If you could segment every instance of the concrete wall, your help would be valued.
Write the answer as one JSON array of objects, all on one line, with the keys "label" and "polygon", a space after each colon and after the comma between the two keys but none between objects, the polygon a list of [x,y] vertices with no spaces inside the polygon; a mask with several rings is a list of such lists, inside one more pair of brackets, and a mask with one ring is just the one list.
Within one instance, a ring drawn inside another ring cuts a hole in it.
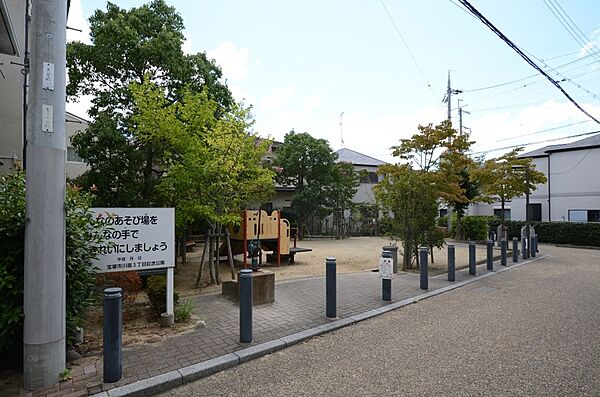
[{"label": "concrete wall", "polygon": [[5,0],[17,40],[20,53],[19,56],[9,56],[0,54],[0,67],[6,78],[0,78],[0,120],[0,163],[0,172],[7,172],[16,165],[22,163],[23,145],[23,114],[22,110],[23,104],[23,97],[22,93],[24,77],[21,71],[24,67],[17,65],[12,65],[11,62],[23,63],[24,47],[24,24],[25,0]]},{"label": "concrete wall", "polygon": [[[372,188],[377,185],[374,183],[361,183],[358,188],[353,200],[354,203],[364,203],[371,204],[375,203],[375,196]],[[373,166],[365,166],[355,165],[354,170],[358,172],[364,171],[373,173],[377,171],[377,167]]]}]

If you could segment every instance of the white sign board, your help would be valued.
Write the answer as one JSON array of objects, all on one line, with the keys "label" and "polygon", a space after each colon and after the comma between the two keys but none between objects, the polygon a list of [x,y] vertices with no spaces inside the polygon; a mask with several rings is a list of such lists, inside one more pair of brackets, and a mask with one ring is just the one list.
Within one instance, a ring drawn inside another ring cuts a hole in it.
[{"label": "white sign board", "polygon": [[174,208],[92,208],[96,219],[102,221],[107,227],[105,234],[107,241],[104,246],[100,247],[98,258],[94,263],[100,273],[124,271],[135,271],[174,267]]},{"label": "white sign board", "polygon": [[390,257],[382,257],[380,258],[379,269],[379,275],[381,279],[387,279],[391,280],[393,277],[393,259]]}]

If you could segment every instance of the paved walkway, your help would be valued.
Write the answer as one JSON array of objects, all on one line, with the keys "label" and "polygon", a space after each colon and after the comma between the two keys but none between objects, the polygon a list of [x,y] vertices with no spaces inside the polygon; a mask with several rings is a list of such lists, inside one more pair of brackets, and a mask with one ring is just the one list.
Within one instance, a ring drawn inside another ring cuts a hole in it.
[{"label": "paved walkway", "polygon": [[[238,330],[239,312],[237,303],[221,295],[203,295],[195,298],[196,314],[201,316],[207,324],[206,328],[190,331],[155,344],[145,344],[125,348],[123,354],[123,379],[113,384],[102,384],[102,362],[99,356],[93,364],[71,366],[73,379],[55,386],[30,394],[35,396],[54,395],[79,396],[97,393],[208,360],[252,346],[316,327],[331,322],[325,316],[325,278],[313,278],[276,283],[274,303],[254,307],[253,344],[240,344]],[[337,276],[337,316],[343,319],[387,305],[381,298],[381,281],[376,272],[361,272]],[[419,287],[419,274],[399,273],[392,282],[392,303],[416,296],[424,292]],[[454,284],[447,281],[445,274],[429,278],[429,290],[435,290]],[[466,268],[456,272],[456,282],[472,279]],[[0,383],[0,394],[31,395],[23,390],[4,390]],[[489,273],[485,265],[478,265],[477,272],[480,276]],[[485,259],[485,249],[478,245],[478,260]],[[499,260],[493,266],[499,268]],[[508,265],[513,265],[509,256]]]}]

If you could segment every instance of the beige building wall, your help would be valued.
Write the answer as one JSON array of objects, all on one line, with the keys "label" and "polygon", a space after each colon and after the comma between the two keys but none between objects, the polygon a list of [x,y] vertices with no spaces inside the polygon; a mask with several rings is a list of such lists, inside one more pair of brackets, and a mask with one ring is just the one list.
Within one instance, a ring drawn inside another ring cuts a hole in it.
[{"label": "beige building wall", "polygon": [[0,77],[0,172],[6,172],[22,162],[23,148],[23,90],[24,76],[22,72],[23,66],[11,64],[11,62],[23,64],[24,50],[24,26],[25,0],[5,0],[8,9],[9,15],[18,44],[19,56],[11,56],[0,54],[0,67],[5,78]]}]

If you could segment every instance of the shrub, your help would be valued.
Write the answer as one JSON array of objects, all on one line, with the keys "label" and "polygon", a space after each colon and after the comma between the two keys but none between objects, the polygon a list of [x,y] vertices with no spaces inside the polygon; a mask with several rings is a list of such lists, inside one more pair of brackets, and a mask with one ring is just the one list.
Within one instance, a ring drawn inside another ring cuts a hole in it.
[{"label": "shrub", "polygon": [[[563,222],[531,222],[530,224],[534,227],[539,237],[539,242],[543,243],[564,244],[587,246],[600,246],[600,223],[585,223]],[[515,237],[520,238],[520,230],[526,223],[522,221],[506,221],[505,223],[508,228],[509,239]]]},{"label": "shrub", "polygon": [[123,299],[124,303],[134,303],[139,292],[142,288],[142,280],[137,271],[124,271],[122,272],[116,272],[106,273],[98,276],[99,281],[102,286],[116,286],[122,288],[123,292]]},{"label": "shrub", "polygon": [[[25,173],[16,169],[12,174],[0,176],[0,355],[4,358],[2,364],[15,366],[20,361],[22,342],[23,312],[24,252],[25,210]],[[102,231],[103,227],[95,221],[89,209],[92,197],[89,193],[80,192],[78,188],[68,187],[65,202],[66,222],[66,321],[67,341],[69,345],[73,344],[76,328],[82,324],[82,312],[92,302],[95,273],[91,262],[95,257],[96,248],[103,240]]]},{"label": "shrub", "polygon": [[174,317],[176,322],[184,322],[188,321],[191,317],[194,306],[193,302],[190,300],[186,300],[180,304],[175,307],[174,312]]},{"label": "shrub", "polygon": [[[166,277],[161,275],[156,275],[148,278],[146,290],[147,295],[150,303],[151,309],[153,313],[156,317],[160,317],[162,313],[166,313]],[[177,291],[174,291],[173,303],[176,305],[178,304],[179,298]]]},{"label": "shrub", "polygon": [[479,241],[487,239],[488,223],[490,217],[482,216],[465,216],[462,220],[463,229],[466,240],[474,240]]}]

